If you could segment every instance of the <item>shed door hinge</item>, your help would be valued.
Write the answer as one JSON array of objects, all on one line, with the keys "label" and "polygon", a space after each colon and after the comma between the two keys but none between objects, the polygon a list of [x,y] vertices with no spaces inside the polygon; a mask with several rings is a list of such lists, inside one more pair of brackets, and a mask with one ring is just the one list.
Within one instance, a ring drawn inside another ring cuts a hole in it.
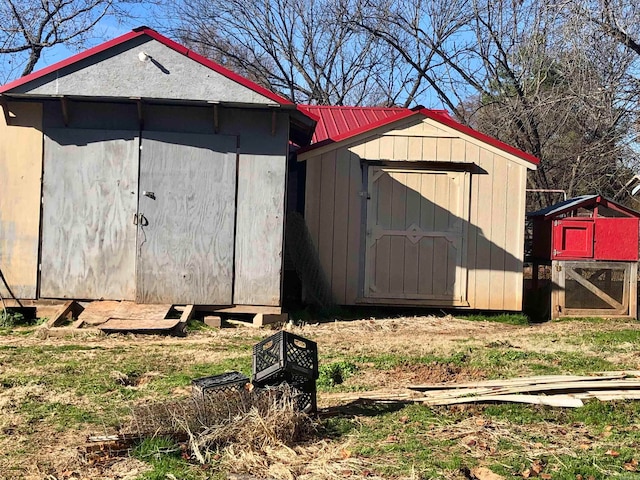
[{"label": "shed door hinge", "polygon": [[371,198],[368,191],[361,191],[357,193],[359,194],[358,195],[364,198],[369,199]]}]

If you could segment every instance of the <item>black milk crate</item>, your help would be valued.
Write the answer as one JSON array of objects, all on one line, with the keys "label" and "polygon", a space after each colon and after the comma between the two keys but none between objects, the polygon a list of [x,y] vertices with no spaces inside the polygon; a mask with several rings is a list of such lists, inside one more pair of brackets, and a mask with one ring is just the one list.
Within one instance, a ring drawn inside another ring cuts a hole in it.
[{"label": "black milk crate", "polygon": [[203,395],[211,394],[224,393],[242,390],[249,383],[249,378],[240,372],[232,371],[223,374],[200,378],[192,380],[192,388],[194,393],[198,393]]},{"label": "black milk crate", "polygon": [[259,382],[276,374],[288,372],[290,375],[303,376],[309,379],[318,379],[318,352],[316,343],[304,338],[286,331],[281,331],[253,346],[253,382]]},{"label": "black milk crate", "polygon": [[292,374],[289,372],[278,372],[260,381],[254,381],[253,385],[258,388],[262,388],[277,387],[286,384],[292,389],[294,404],[297,410],[307,413],[313,413],[317,411],[316,379],[310,379],[303,375]]}]

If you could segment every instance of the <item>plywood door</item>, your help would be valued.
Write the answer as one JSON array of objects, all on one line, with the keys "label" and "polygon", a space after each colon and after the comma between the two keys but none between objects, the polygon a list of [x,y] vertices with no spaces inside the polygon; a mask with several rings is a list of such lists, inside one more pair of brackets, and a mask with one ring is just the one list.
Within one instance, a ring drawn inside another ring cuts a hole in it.
[{"label": "plywood door", "polygon": [[45,136],[44,153],[42,243],[40,297],[58,298],[131,300],[135,298],[135,261],[136,227],[131,220],[137,209],[138,161],[139,143],[138,132],[67,129],[48,129]]},{"label": "plywood door", "polygon": [[435,300],[456,303],[466,301],[466,272],[464,263],[463,246],[468,216],[468,202],[464,199],[467,190],[468,172],[417,171],[371,166],[368,173],[367,235],[365,277],[365,298]]},{"label": "plywood door", "polygon": [[186,134],[158,132],[143,132],[140,166],[140,191],[138,233],[137,293],[136,300],[140,303],[210,304],[227,305],[232,303],[233,259],[236,177],[236,136]]}]

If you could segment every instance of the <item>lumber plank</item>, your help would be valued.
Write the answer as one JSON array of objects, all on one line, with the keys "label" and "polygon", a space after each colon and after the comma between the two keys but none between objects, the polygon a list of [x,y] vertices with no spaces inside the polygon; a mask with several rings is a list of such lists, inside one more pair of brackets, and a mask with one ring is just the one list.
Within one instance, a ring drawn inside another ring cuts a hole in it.
[{"label": "lumber plank", "polygon": [[282,308],[275,306],[247,305],[224,306],[199,305],[195,308],[199,311],[222,313],[251,314],[256,314],[260,313],[269,314],[282,314]]},{"label": "lumber plank", "polygon": [[157,320],[125,319],[111,318],[104,323],[98,326],[98,329],[105,331],[167,331],[173,329],[180,323],[180,319]]},{"label": "lumber plank", "polygon": [[70,313],[71,313],[74,307],[75,301],[71,300],[65,302],[49,320],[47,321],[46,326],[48,328],[52,328],[62,323],[62,320]]},{"label": "lumber plank", "polygon": [[[611,390],[623,388],[624,389],[640,389],[640,380],[602,380],[600,381],[580,381],[556,383],[523,385],[501,388],[502,387],[488,388],[485,392],[480,392],[469,389],[464,389],[452,390],[448,396],[452,398],[474,395],[503,395],[525,393],[545,393],[554,392],[559,393],[582,392],[592,390]],[[425,399],[429,398],[433,399],[438,398],[444,399],[448,395],[442,394],[425,395]]]},{"label": "lumber plank", "polygon": [[601,375],[586,376],[568,375],[548,375],[502,379],[473,382],[457,383],[440,383],[417,385],[413,385],[406,387],[412,390],[422,391],[467,388],[500,387],[536,384],[544,384],[577,381],[596,381],[616,379],[623,379],[628,374],[625,372],[605,372]]},{"label": "lumber plank", "polygon": [[137,320],[161,320],[165,319],[171,307],[169,304],[138,304],[126,301],[121,302],[117,301],[94,301],[87,305],[79,318],[92,325],[98,325],[105,322],[111,318],[115,318]]},{"label": "lumber plank", "polygon": [[426,404],[436,406],[470,403],[505,402],[510,403],[522,403],[538,405],[543,405],[557,407],[574,408],[583,406],[582,400],[573,396],[567,395],[552,395],[550,396],[536,395],[512,394],[514,395],[488,395],[467,397],[447,399],[428,399],[423,402]]},{"label": "lumber plank", "polygon": [[195,305],[186,305],[183,310],[181,315],[180,320],[176,327],[176,330],[181,333],[185,330],[188,322],[193,316],[195,312]]}]

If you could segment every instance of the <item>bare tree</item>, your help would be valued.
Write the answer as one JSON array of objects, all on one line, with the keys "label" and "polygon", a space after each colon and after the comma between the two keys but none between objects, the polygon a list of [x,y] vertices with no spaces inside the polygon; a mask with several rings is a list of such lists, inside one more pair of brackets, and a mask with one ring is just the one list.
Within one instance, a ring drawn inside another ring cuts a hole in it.
[{"label": "bare tree", "polygon": [[108,16],[122,17],[130,14],[126,6],[139,2],[135,0],[3,0],[0,4],[0,53],[9,69],[4,75],[11,77],[20,69],[23,76],[32,72],[45,49],[63,44],[71,46],[81,45],[102,19]]},{"label": "bare tree", "polygon": [[[381,14],[377,4],[365,3],[354,21],[369,32],[389,43],[413,69],[415,78],[423,81],[460,120],[540,158],[541,166],[529,177],[530,187],[537,189],[562,188],[573,194],[592,192],[613,193],[619,186],[634,160],[633,150],[629,148],[632,104],[635,100],[630,94],[629,72],[633,61],[623,47],[596,35],[573,15],[568,17],[566,7],[544,0],[526,0],[519,2],[503,0],[436,0],[429,2],[410,0],[401,3],[389,0]],[[537,199],[537,207],[551,201],[543,195]]]},{"label": "bare tree", "polygon": [[356,0],[183,0],[174,4],[177,18],[181,19],[173,33],[183,42],[204,54],[259,83],[288,97],[293,101],[323,104],[395,104],[401,96],[408,69],[398,59],[399,54],[379,39],[357,28],[350,21],[351,12],[359,7]]}]

